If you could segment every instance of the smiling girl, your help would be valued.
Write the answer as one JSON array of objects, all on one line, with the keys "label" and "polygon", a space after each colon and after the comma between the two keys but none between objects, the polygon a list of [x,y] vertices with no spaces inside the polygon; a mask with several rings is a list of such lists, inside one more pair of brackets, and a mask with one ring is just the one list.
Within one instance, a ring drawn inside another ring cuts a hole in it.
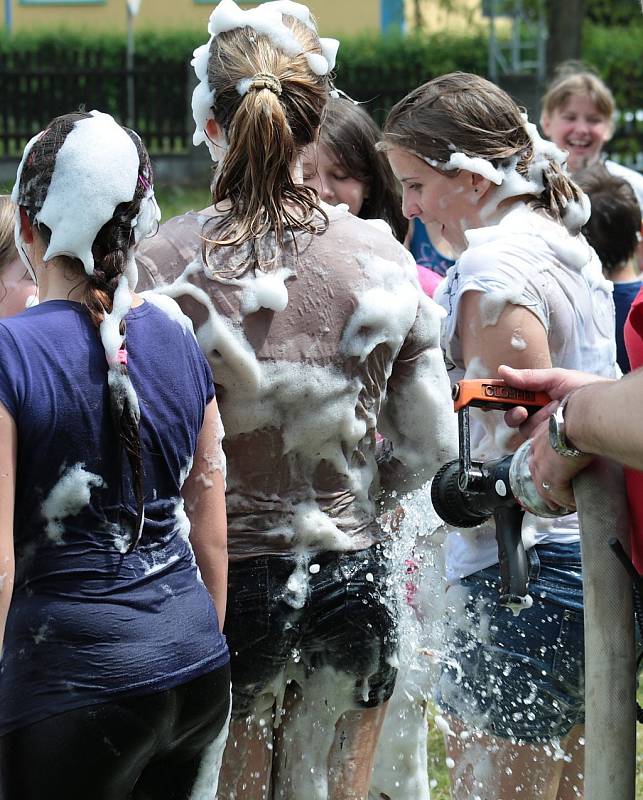
[{"label": "smiling girl", "polygon": [[[568,152],[567,165],[573,175],[601,160],[603,148],[613,135],[614,129],[613,121],[615,110],[615,103],[611,91],[594,72],[574,62],[567,62],[560,67],[555,78],[542,99],[541,127],[545,135],[560,148]],[[625,179],[632,187],[643,210],[643,175],[607,158],[604,163],[610,174]]]}]

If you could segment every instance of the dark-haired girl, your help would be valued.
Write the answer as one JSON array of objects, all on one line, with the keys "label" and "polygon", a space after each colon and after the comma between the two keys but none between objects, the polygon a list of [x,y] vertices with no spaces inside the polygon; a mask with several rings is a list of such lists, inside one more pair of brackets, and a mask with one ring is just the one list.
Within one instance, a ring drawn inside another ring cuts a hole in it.
[{"label": "dark-haired girl", "polygon": [[[364,109],[349,99],[329,98],[317,142],[305,149],[302,161],[304,183],[316,190],[323,201],[334,206],[345,203],[351,213],[363,219],[380,219],[385,221],[398,241],[405,243],[409,237],[409,221],[403,216],[398,186],[385,155],[377,149],[380,131],[375,122]],[[424,291],[431,297],[443,275],[418,263],[418,278]]]},{"label": "dark-haired girl", "polygon": [[[383,132],[390,164],[402,184],[404,214],[440,227],[445,238],[461,254],[437,294],[447,313],[442,330],[443,349],[452,365],[452,379],[496,377],[498,366],[579,368],[612,378],[615,373],[614,313],[610,285],[603,278],[598,258],[579,232],[589,213],[586,197],[561,167],[563,153],[541,139],[506,92],[475,74],[453,73],[435,79],[413,91],[391,110]],[[470,530],[452,531],[447,538],[446,562],[452,638],[439,687],[439,703],[452,720],[446,744],[454,765],[450,772],[454,797],[547,800],[582,797],[582,745],[584,710],[583,611],[578,522],[575,515],[546,520],[526,513],[521,527],[530,569],[531,600],[517,615],[498,604],[499,564],[492,522]],[[517,445],[499,414],[472,416],[471,443],[476,458],[482,461],[512,452]]]},{"label": "dark-haired girl", "polygon": [[39,289],[40,304],[0,323],[0,634],[4,632],[0,680],[0,793],[5,800],[101,800],[210,798],[214,795],[229,713],[229,656],[220,628],[225,615],[226,529],[219,420],[210,370],[195,341],[190,324],[170,301],[160,306],[130,292],[135,281],[134,244],[156,229],[158,218],[149,159],[139,137],[102,113],[59,116],[27,145],[12,195],[19,209],[18,248]]}]

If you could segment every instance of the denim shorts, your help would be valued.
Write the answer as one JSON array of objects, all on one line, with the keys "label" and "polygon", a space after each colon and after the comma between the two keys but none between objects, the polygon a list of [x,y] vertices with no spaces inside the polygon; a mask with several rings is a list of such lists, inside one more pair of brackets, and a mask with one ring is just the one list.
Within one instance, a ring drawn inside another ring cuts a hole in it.
[{"label": "denim shorts", "polygon": [[448,616],[446,632],[447,641],[445,661],[435,696],[440,708],[469,726],[490,735],[527,742],[543,742],[566,736],[573,726],[584,722],[584,647],[583,606],[580,543],[543,543],[527,551],[529,567],[529,589],[534,605],[517,616],[499,604],[499,567],[495,565],[466,577],[447,591]]},{"label": "denim shorts", "polygon": [[396,609],[387,585],[389,567],[379,545],[350,553],[330,552],[306,556],[266,556],[230,563],[228,585],[228,605],[224,630],[230,651],[233,694],[233,718],[245,717],[253,712],[256,700],[270,690],[293,657],[310,676],[316,669],[327,666],[354,679],[353,699],[356,708],[376,707],[389,699],[395,685],[398,642]]}]

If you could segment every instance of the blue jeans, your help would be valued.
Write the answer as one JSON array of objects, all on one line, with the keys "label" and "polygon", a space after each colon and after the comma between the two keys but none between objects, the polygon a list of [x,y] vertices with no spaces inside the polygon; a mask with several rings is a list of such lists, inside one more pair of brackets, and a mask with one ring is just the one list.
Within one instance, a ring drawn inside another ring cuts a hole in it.
[{"label": "blue jeans", "polygon": [[579,542],[569,544],[549,543],[537,545],[528,551],[529,591],[533,599],[533,606],[514,616],[511,610],[499,605],[499,567],[495,565],[466,577],[450,589],[447,598],[450,616],[447,628],[447,653],[436,696],[438,704],[444,712],[487,734],[528,742],[542,742],[566,736],[573,726],[584,722],[584,641],[582,584],[580,546]]}]

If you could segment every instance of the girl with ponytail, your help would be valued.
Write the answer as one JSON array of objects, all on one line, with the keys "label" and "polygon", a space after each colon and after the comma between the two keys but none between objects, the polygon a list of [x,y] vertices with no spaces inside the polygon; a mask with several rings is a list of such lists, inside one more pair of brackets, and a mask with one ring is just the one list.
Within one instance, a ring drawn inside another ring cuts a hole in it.
[{"label": "girl with ponytail", "polygon": [[[435,79],[413,91],[392,109],[384,127],[383,147],[402,186],[404,214],[441,227],[443,234],[460,255],[437,294],[447,314],[442,326],[442,343],[454,382],[463,377],[497,377],[497,366],[581,368],[608,377],[616,376],[611,285],[603,279],[598,258],[579,232],[590,213],[585,196],[563,169],[565,154],[541,139],[506,92],[474,74],[453,73]],[[530,566],[530,593],[534,603],[516,616],[497,606],[499,578],[498,556],[492,523],[469,531],[452,531],[447,538],[446,564],[452,636],[438,690],[438,703],[449,718],[448,752],[455,765],[450,771],[454,799],[461,800],[479,795],[514,800],[526,791],[530,798],[570,798],[582,791],[583,679],[583,612],[578,523],[575,515],[547,521],[525,513],[523,535]],[[517,446],[499,413],[472,417],[471,440],[474,459],[484,460],[510,453]]]},{"label": "girl with ponytail", "polygon": [[17,249],[39,289],[39,304],[0,324],[0,643],[4,632],[0,679],[0,793],[6,800],[167,798],[214,797],[229,714],[229,657],[221,628],[225,614],[226,532],[220,425],[210,370],[179,307],[145,300],[131,291],[136,283],[135,245],[157,229],[159,214],[153,192],[150,160],[140,138],[105,114],[96,111],[60,116],[27,144],[14,189]]},{"label": "girl with ponytail", "polygon": [[[439,309],[421,293],[411,255],[386,231],[322,202],[314,188],[303,184],[302,154],[318,137],[330,91],[337,42],[321,39],[307,7],[282,0],[242,11],[232,0],[221,0],[210,17],[210,41],[195,51],[193,62],[199,82],[192,101],[196,125],[195,143],[206,142],[216,163],[212,207],[168,221],[144,248],[138,262],[156,277],[160,292],[175,297],[194,322],[197,338],[215,371],[225,431],[230,567],[226,630],[231,652],[233,717],[221,775],[220,796],[240,800],[366,798],[377,739],[396,675],[398,648],[396,587],[403,586],[404,562],[395,563],[391,535],[377,521],[382,510],[395,503],[393,490],[406,491],[424,483],[456,448],[448,381],[438,345]],[[377,471],[375,430],[393,443],[393,454]]]}]

